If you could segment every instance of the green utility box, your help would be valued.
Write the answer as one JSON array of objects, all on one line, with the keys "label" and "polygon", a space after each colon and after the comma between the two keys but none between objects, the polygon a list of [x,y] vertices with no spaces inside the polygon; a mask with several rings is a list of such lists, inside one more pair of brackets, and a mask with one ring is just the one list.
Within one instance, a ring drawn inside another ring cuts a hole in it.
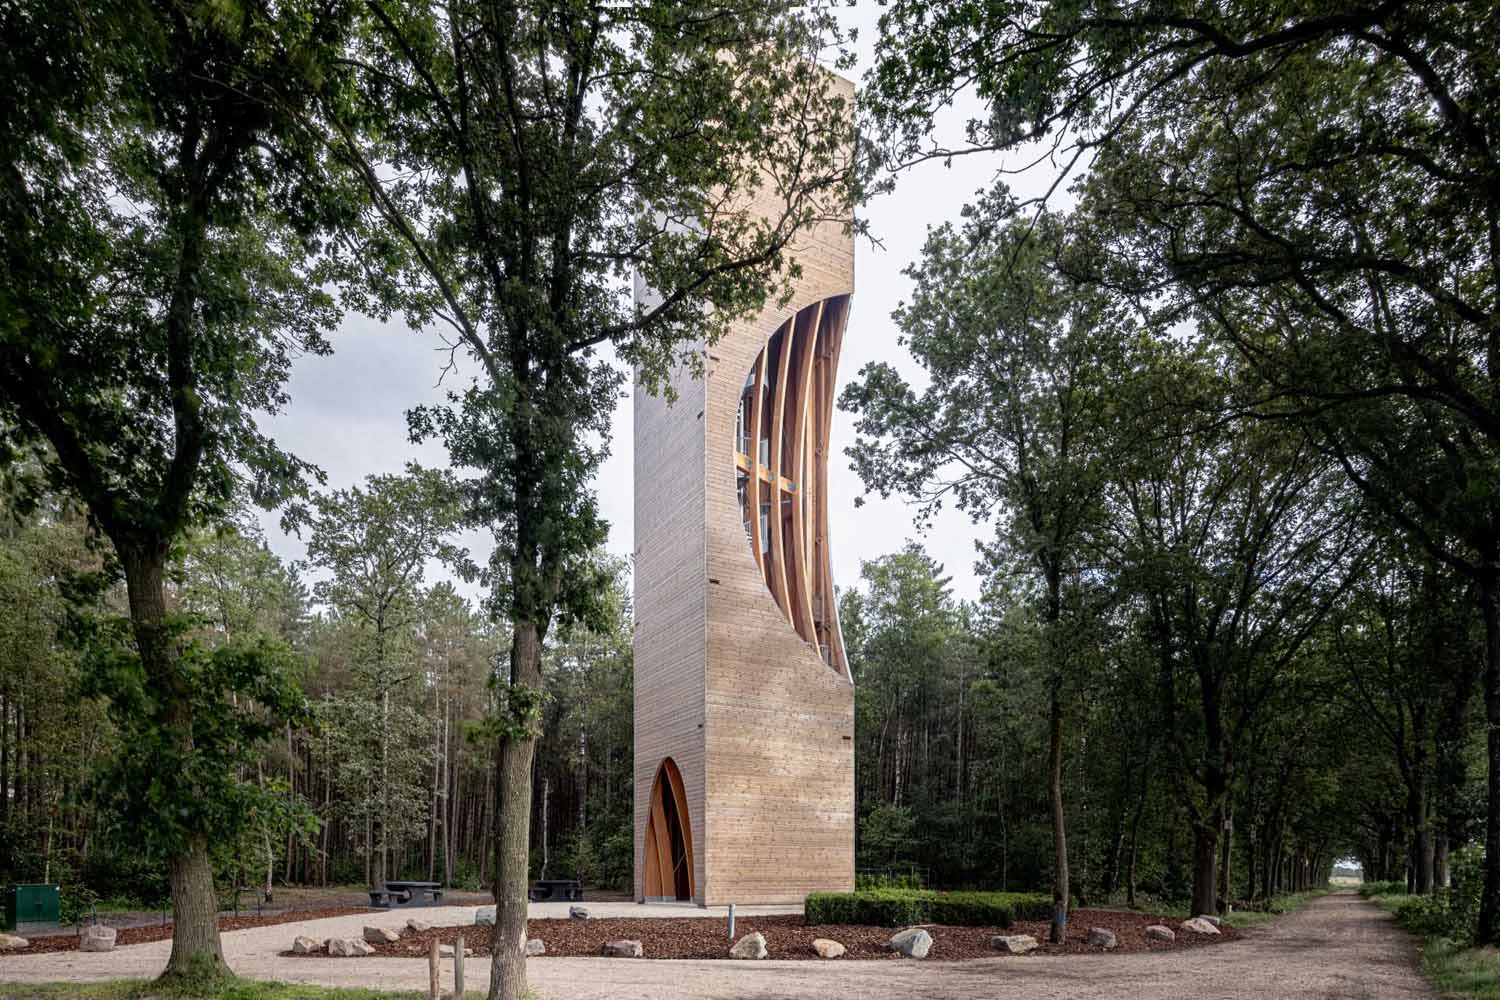
[{"label": "green utility box", "polygon": [[16,884],[5,889],[3,912],[3,924],[6,929],[15,929],[19,923],[58,923],[60,916],[60,886],[53,884]]}]

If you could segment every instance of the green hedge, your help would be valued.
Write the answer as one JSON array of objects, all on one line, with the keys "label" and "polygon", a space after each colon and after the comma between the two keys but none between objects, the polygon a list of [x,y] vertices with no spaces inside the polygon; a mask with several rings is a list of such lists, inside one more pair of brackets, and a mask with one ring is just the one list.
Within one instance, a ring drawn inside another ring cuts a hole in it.
[{"label": "green hedge", "polygon": [[1009,927],[1015,919],[1050,919],[1052,908],[1051,897],[1043,894],[987,892],[962,892],[942,893],[930,890],[876,889],[844,893],[813,893],[807,897],[804,909],[805,922],[810,925],[853,924],[896,927],[927,923],[957,926],[978,926]]}]

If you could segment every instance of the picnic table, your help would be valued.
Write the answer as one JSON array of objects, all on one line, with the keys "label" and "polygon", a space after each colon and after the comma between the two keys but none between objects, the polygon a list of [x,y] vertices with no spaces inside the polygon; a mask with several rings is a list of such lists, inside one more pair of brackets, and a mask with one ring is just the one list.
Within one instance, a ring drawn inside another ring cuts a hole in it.
[{"label": "picnic table", "polygon": [[574,880],[540,880],[534,883],[528,894],[529,899],[534,902],[539,902],[556,900],[575,901],[583,901],[583,894],[580,881]]},{"label": "picnic table", "polygon": [[381,886],[369,890],[371,905],[375,907],[386,908],[409,906],[439,905],[443,896],[443,889],[440,883],[415,881],[387,881]]}]

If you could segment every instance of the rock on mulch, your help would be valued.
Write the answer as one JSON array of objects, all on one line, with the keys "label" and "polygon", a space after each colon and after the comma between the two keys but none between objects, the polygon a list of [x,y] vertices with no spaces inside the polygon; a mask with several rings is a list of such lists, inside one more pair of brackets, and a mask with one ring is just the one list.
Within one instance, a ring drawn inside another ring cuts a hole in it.
[{"label": "rock on mulch", "polygon": [[[1175,941],[1147,940],[1145,927],[1165,922],[1160,916],[1108,910],[1079,910],[1070,915],[1070,940],[1060,947],[1046,943],[1049,924],[1038,921],[1018,921],[1011,928],[926,926],[933,940],[927,962],[1002,956],[991,947],[990,938],[1000,934],[1030,934],[1042,943],[1031,955],[1102,953],[1102,948],[1088,944],[1089,930],[1096,928],[1111,930],[1117,942],[1110,954],[1210,946],[1235,938],[1236,932],[1226,925],[1219,936],[1179,934]],[[596,918],[585,920],[539,919],[528,922],[528,935],[546,941],[546,957],[598,956],[606,943],[625,939],[641,941],[645,959],[728,959],[732,942],[727,938],[725,920],[710,918]],[[841,960],[900,958],[886,946],[897,928],[845,925],[807,925],[801,915],[738,917],[736,938],[758,932],[764,936],[770,959],[820,960],[812,944],[817,939],[835,940],[846,948]],[[462,933],[467,946],[480,956],[489,955],[489,927],[464,926],[436,927],[421,933],[408,932],[399,942],[375,945],[377,956],[415,958],[427,955],[433,938],[451,946]],[[297,958],[308,957],[287,952],[281,954]]]},{"label": "rock on mulch", "polygon": [[[333,917],[338,917],[371,912],[368,907],[360,908],[330,908],[319,910],[301,910],[258,916],[246,915],[238,917],[220,916],[218,924],[221,932],[247,929]],[[122,928],[117,931],[115,946],[125,946],[167,940],[172,937],[173,926],[170,921],[165,924]],[[80,936],[75,933],[64,934],[30,938],[26,949],[5,954],[33,954],[80,950]]]}]

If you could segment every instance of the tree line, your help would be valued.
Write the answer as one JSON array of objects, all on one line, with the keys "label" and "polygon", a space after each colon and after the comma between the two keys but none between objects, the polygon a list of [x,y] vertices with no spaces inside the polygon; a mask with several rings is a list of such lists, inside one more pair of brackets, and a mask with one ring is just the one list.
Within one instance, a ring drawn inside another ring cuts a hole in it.
[{"label": "tree line", "polygon": [[[251,518],[232,521],[189,535],[168,564],[167,607],[192,622],[192,640],[210,651],[274,642],[283,652],[284,677],[297,688],[285,718],[272,720],[265,691],[232,690],[230,704],[245,700],[258,732],[241,734],[229,768],[254,794],[225,804],[246,811],[237,837],[215,843],[210,853],[219,903],[247,889],[273,900],[278,885],[380,885],[388,878],[419,879],[479,891],[494,877],[489,845],[495,819],[490,753],[495,677],[506,651],[504,634],[448,580],[425,583],[430,561],[442,555],[454,561],[451,482],[416,467],[316,498],[306,563],[288,565],[270,551]],[[100,699],[94,647],[76,635],[121,612],[125,598],[118,585],[97,586],[102,558],[74,504],[56,497],[27,514],[9,505],[1,582],[10,616],[3,633],[7,670],[0,694],[0,879],[59,881],[74,913],[100,898],[147,906],[168,903],[171,889],[159,859],[135,850],[143,824],[140,779],[120,772],[138,735],[110,700]],[[601,628],[565,630],[548,650],[542,667],[554,694],[546,708],[546,754],[538,759],[533,875],[564,870],[597,885],[628,886],[631,872],[631,626],[628,573],[622,561],[600,554],[599,565],[610,581]]]},{"label": "tree line", "polygon": [[[999,4],[902,0],[885,11],[865,92],[879,191],[922,162],[1006,154],[997,186],[975,197],[961,225],[939,225],[912,271],[917,291],[896,318],[931,385],[916,391],[888,365],[870,365],[844,397],[861,421],[855,463],[869,488],[960,508],[995,529],[985,560],[1034,593],[1046,702],[1054,938],[1065,936],[1076,823],[1095,745],[1070,747],[1069,718],[1112,673],[1149,698],[1151,770],[1171,794],[1191,844],[1193,909],[1212,913],[1228,872],[1278,867],[1249,851],[1235,868],[1233,842],[1275,843],[1326,863],[1320,839],[1284,839],[1300,808],[1282,784],[1331,740],[1336,757],[1306,779],[1332,781],[1355,763],[1374,788],[1349,803],[1339,838],[1377,874],[1410,871],[1415,888],[1429,888],[1459,842],[1483,844],[1476,942],[1500,942],[1500,569],[1494,498],[1500,275],[1493,91],[1497,67],[1484,39],[1496,19],[1492,3],[1227,5]],[[983,107],[954,140],[935,133],[932,116],[964,93]],[[1003,181],[1030,162],[1059,168],[1037,198],[1018,198]],[[1481,830],[1473,829],[1469,774],[1484,782]],[[1471,709],[1482,712],[1483,760],[1469,737]],[[1127,640],[1135,654],[1100,655]]]},{"label": "tree line", "polygon": [[[875,363],[842,394],[861,436],[850,458],[869,490],[908,497],[920,514],[951,504],[987,526],[984,599],[958,603],[918,549],[876,560],[844,599],[857,673],[861,860],[922,864],[944,882],[1051,883],[1059,939],[1073,900],[1135,889],[1188,894],[1196,911],[1315,882],[1343,852],[1422,887],[1441,883],[1453,849],[1484,843],[1477,940],[1500,944],[1500,534],[1493,485],[1500,391],[1500,220],[1492,5],[1005,4],[896,0],[882,14],[856,121],[813,58],[851,65],[836,18],[820,5],[503,4],[309,0],[109,0],[80,9],[36,2],[6,6],[0,197],[0,448],[14,520],[9,571],[30,606],[4,634],[34,653],[34,677],[5,687],[7,809],[25,818],[27,851],[92,834],[96,805],[165,865],[175,917],[170,975],[222,970],[214,896],[215,845],[328,835],[330,847],[283,850],[282,866],[358,857],[372,878],[475,856],[497,899],[491,996],[524,994],[525,881],[562,797],[575,851],[607,866],[628,792],[610,751],[629,742],[618,702],[627,616],[593,492],[616,396],[632,375],[656,392],[679,364],[697,370],[718,333],[790,288],[796,234],[898,184],[923,161],[1009,152],[1061,166],[1045,197],[1026,201],[1001,183],[929,236],[896,322],[924,379]],[[256,415],[283,409],[292,359],[316,351],[345,310],[403,320],[447,345],[446,400],[407,414],[411,437],[443,442],[452,467],[336,493],[259,429]],[[265,568],[288,583],[242,627],[235,601],[208,596],[228,538],[244,502],[276,510],[310,535],[310,574]],[[124,748],[93,805],[77,806],[86,775],[59,737],[68,725]],[[968,88],[985,108],[953,143],[934,132],[934,116]],[[480,581],[481,608],[421,583],[429,560]],[[494,555],[477,566],[447,540],[455,525],[490,531]],[[87,698],[49,698],[56,678],[73,668]],[[307,600],[317,613],[287,632],[276,616]],[[343,725],[350,754],[316,742]]]}]

